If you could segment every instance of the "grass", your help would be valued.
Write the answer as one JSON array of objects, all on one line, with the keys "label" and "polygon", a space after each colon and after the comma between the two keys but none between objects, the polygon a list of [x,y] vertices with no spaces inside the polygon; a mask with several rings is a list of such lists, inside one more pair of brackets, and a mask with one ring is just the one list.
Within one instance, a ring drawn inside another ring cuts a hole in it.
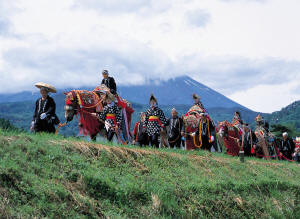
[{"label": "grass", "polygon": [[177,151],[166,149],[159,150],[149,149],[142,149],[132,146],[120,146],[88,143],[74,138],[67,139],[51,135],[35,135],[2,131],[0,135],[0,210],[2,218],[101,218],[105,217],[116,218],[296,218],[300,213],[300,166],[293,163],[277,161],[266,161],[254,159],[247,159],[245,163],[240,163],[238,159],[222,154],[213,154],[202,151]]}]

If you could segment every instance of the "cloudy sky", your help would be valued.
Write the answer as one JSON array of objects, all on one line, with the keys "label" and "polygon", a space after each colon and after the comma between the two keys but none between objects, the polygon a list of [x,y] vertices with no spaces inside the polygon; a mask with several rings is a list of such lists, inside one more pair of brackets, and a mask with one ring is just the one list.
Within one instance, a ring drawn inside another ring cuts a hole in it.
[{"label": "cloudy sky", "polygon": [[0,0],[0,93],[30,90],[35,82],[40,81],[49,82],[60,88],[74,86],[95,85],[99,80],[99,74],[103,68],[109,69],[120,84],[140,84],[150,79],[166,79],[186,74],[253,110],[268,112],[278,110],[296,100],[300,100],[300,0],[125,0]]}]

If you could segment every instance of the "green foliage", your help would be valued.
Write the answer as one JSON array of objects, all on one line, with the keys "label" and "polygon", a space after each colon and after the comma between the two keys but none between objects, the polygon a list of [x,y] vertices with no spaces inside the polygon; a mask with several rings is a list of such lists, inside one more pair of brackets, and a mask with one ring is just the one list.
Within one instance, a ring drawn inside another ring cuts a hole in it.
[{"label": "green foliage", "polygon": [[51,135],[14,134],[2,131],[0,137],[0,210],[4,218],[100,218],[104,217],[121,218],[292,218],[300,214],[300,165],[277,161],[270,162],[248,158],[245,163],[240,163],[239,159],[220,154],[213,154],[203,151],[159,150],[149,149],[141,150],[132,146],[122,147],[112,145],[108,146],[83,142],[76,139],[67,139]]},{"label": "green foliage", "polygon": [[0,129],[8,131],[14,131],[18,130],[16,127],[11,124],[9,120],[4,119],[0,118]]}]

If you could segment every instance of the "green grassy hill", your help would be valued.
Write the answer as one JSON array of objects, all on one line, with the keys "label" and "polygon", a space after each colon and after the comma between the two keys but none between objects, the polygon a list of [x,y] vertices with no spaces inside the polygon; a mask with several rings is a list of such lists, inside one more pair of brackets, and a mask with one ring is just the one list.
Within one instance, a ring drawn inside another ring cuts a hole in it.
[{"label": "green grassy hill", "polygon": [[100,144],[93,144],[75,139],[67,139],[50,135],[32,135],[0,131],[0,206],[1,218],[100,218],[104,217],[115,218],[294,218],[300,214],[300,166],[292,163],[247,159],[245,164],[240,163],[238,159],[224,155],[198,151],[193,152],[169,150],[142,149],[129,146],[125,147]]}]

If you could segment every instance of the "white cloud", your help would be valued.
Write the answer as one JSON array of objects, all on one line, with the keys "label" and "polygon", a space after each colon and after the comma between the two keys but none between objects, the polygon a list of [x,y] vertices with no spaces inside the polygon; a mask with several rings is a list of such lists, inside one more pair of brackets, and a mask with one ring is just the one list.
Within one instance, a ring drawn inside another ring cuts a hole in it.
[{"label": "white cloud", "polygon": [[[36,80],[46,80],[59,86],[78,85],[87,85],[95,82],[102,68],[108,68],[114,73],[120,83],[141,83],[147,78],[166,78],[187,73],[201,82],[210,86],[242,103],[245,101],[243,92],[253,93],[252,89],[266,86],[272,91],[272,83],[276,89],[285,80],[288,85],[300,74],[300,46],[298,42],[300,31],[298,27],[300,2],[296,0],[261,0],[184,0],[164,1],[125,0],[121,2],[114,0],[43,0],[18,0],[13,2],[9,0],[0,0],[0,19],[3,27],[0,31],[0,92],[29,89]],[[283,106],[287,101],[298,97],[298,89],[291,89],[285,92],[286,98],[279,98],[278,105]],[[261,104],[253,99],[250,108],[254,109]],[[270,104],[269,108],[278,109],[277,103]],[[272,93],[262,93],[268,100]]]},{"label": "white cloud", "polygon": [[296,95],[293,91],[293,89],[299,89],[299,84],[296,80],[292,82],[284,82],[279,85],[258,85],[243,91],[240,91],[230,96],[230,98],[251,109],[256,111],[263,112],[271,113],[272,112],[281,110],[285,106],[291,103],[300,99],[300,90]]}]

